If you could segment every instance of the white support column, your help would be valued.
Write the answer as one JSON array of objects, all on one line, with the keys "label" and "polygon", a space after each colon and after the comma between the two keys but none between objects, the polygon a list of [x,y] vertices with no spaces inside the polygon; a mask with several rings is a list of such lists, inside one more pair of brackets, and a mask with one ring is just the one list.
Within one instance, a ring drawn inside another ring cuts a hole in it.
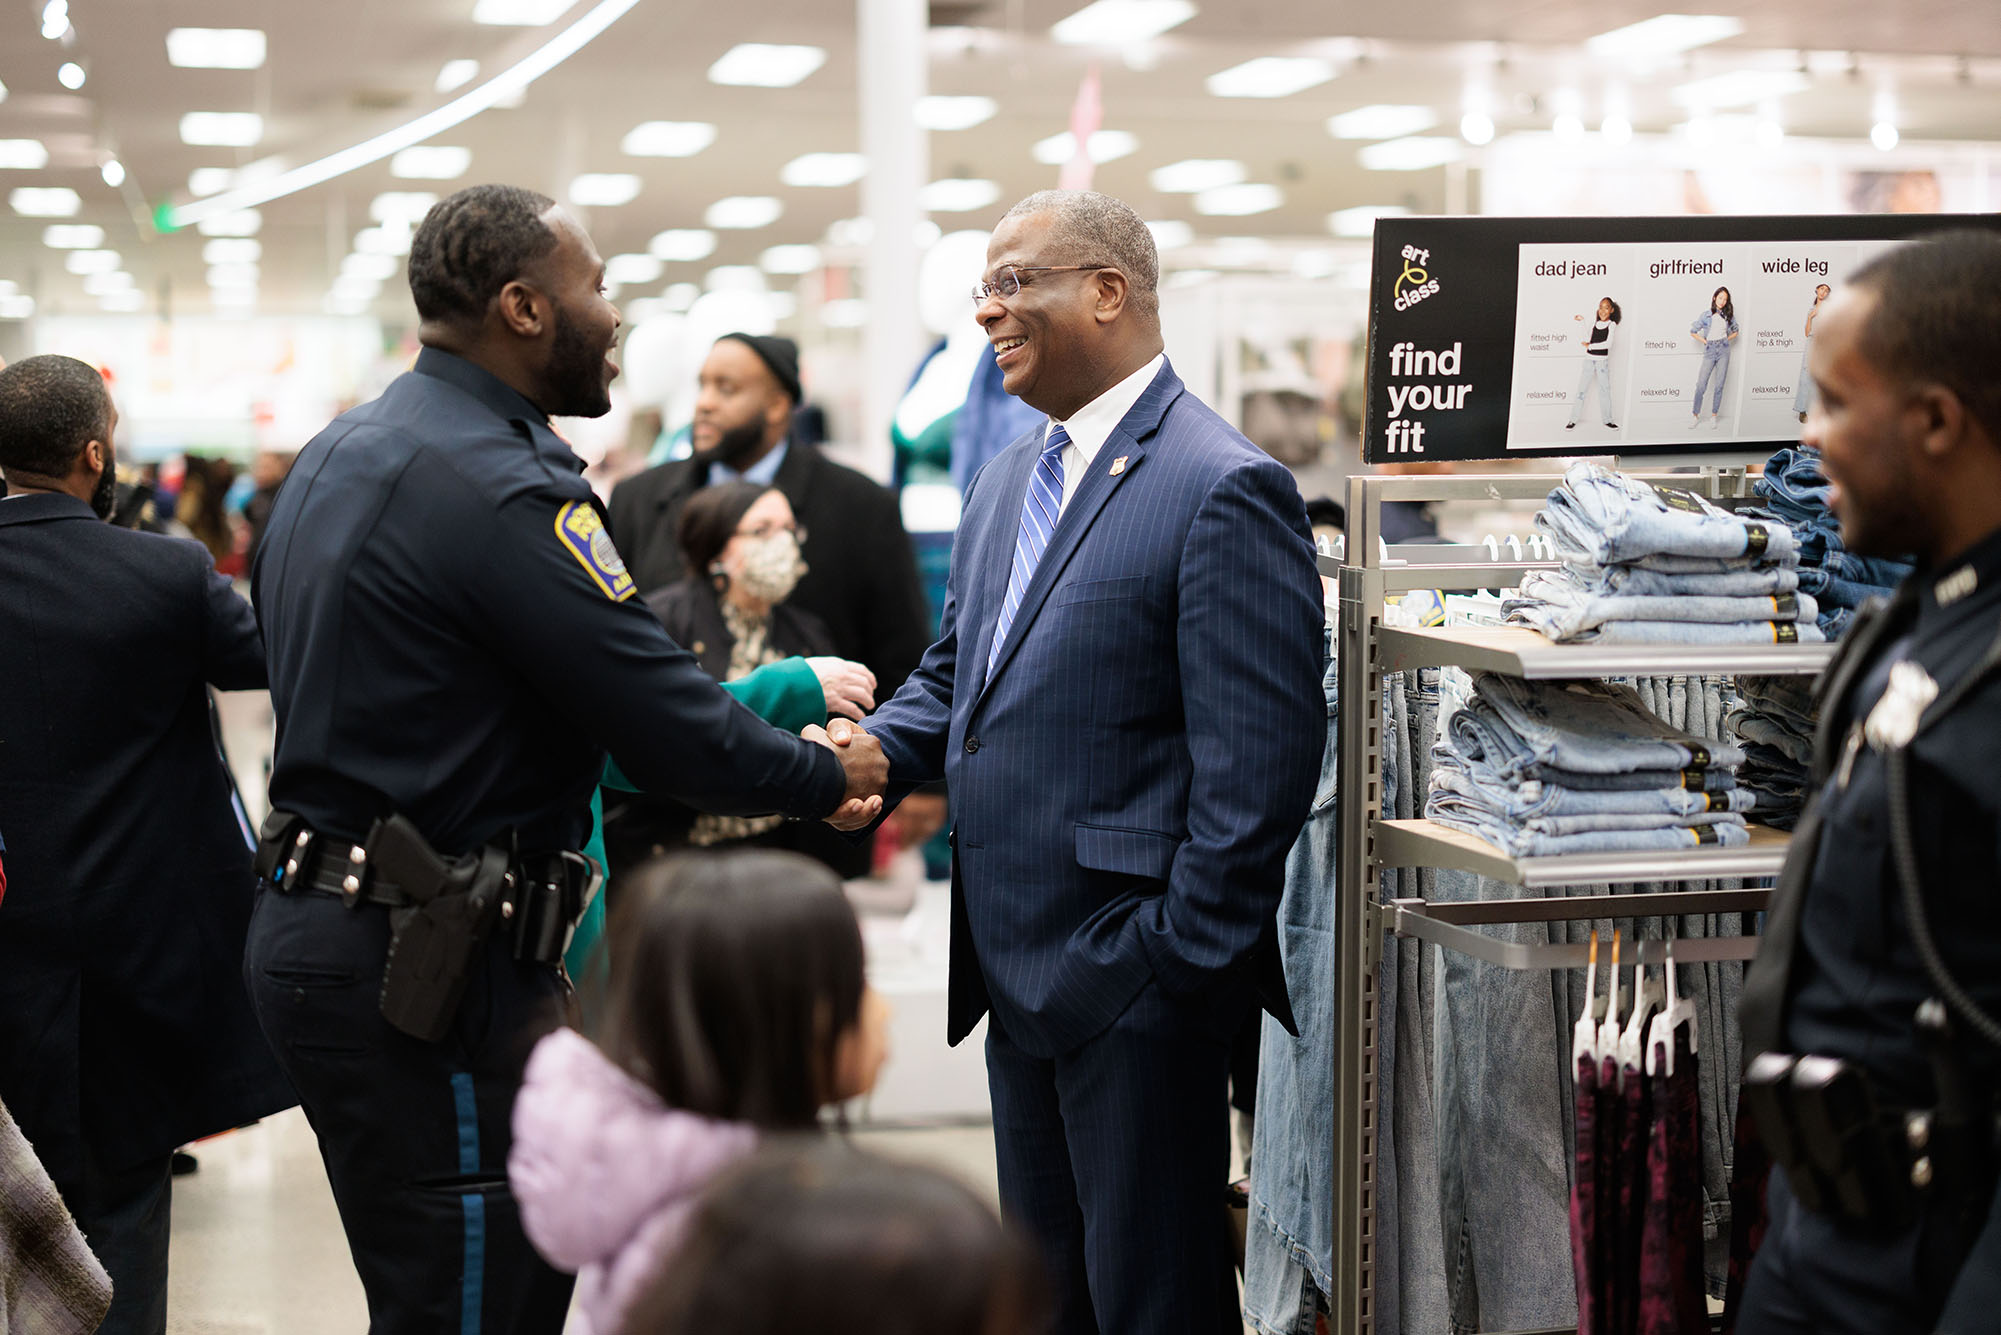
[{"label": "white support column", "polygon": [[894,412],[925,343],[918,315],[915,231],[922,217],[917,196],[929,173],[927,137],[915,122],[915,105],[927,88],[927,0],[857,0],[857,64],[861,146],[869,167],[861,185],[862,214],[873,226],[860,286],[869,313],[864,335],[862,414],[854,461],[862,470],[886,481],[893,462],[889,434]]}]

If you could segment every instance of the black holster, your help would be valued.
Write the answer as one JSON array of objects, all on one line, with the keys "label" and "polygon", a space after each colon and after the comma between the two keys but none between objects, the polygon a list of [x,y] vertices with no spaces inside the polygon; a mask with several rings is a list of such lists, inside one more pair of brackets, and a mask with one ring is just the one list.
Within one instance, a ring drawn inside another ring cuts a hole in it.
[{"label": "black holster", "polygon": [[450,1031],[476,959],[500,913],[513,882],[507,851],[492,846],[449,862],[437,856],[407,817],[394,816],[375,822],[366,844],[370,871],[401,886],[412,906],[389,911],[392,934],[380,998],[381,1011],[388,1023],[420,1039],[437,1042]]}]

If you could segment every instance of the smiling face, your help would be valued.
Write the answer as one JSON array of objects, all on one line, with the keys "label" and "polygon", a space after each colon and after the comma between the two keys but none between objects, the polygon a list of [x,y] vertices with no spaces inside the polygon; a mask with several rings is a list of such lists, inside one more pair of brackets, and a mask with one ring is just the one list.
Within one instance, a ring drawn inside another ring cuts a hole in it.
[{"label": "smiling face", "polygon": [[1829,285],[1824,283],[1817,286],[1815,290],[1815,302],[1818,304],[1826,300],[1829,296],[1831,292]]},{"label": "smiling face", "polygon": [[542,216],[557,238],[557,246],[535,264],[526,277],[545,294],[553,307],[552,330],[542,374],[544,388],[537,404],[553,416],[598,417],[610,410],[609,386],[620,370],[610,358],[621,323],[619,313],[604,294],[604,264],[589,237],[566,211],[556,206]]},{"label": "smiling face", "polygon": [[1873,291],[1851,287],[1827,301],[1809,346],[1808,365],[1818,392],[1802,432],[1802,444],[1819,450],[1832,487],[1829,504],[1842,523],[1842,541],[1848,549],[1864,555],[1897,556],[1925,547],[1929,525],[1919,487],[1925,420],[1906,384],[1878,368],[1864,352],[1864,335],[1879,299]]},{"label": "smiling face", "polygon": [[1727,305],[1731,304],[1731,297],[1728,288],[1719,288],[1712,296],[1712,310],[1720,312]]},{"label": "smiling face", "polygon": [[[1013,297],[991,295],[976,308],[975,318],[988,334],[1007,392],[1061,422],[1099,392],[1101,326],[1098,310],[1102,287],[1096,270],[1020,273],[1022,288]],[[1061,253],[1052,242],[1053,215],[1039,213],[1003,219],[988,244],[986,278],[995,282],[1005,267],[1029,268],[1087,263],[1091,257]]]},{"label": "smiling face", "polygon": [[1609,298],[1603,298],[1598,305],[1596,316],[1599,321],[1605,321],[1610,319],[1614,305]]}]

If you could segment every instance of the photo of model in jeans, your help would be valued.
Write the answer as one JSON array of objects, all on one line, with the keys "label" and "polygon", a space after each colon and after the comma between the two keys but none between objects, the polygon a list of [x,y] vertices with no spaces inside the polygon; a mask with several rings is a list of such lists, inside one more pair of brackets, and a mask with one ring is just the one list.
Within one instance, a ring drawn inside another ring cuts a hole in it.
[{"label": "photo of model in jeans", "polygon": [[1805,333],[1806,345],[1802,353],[1798,372],[1794,406],[1800,422],[1805,423],[1812,402],[1813,394],[1812,380],[1808,372],[1808,361],[1816,316],[1820,305],[1832,294],[1829,284],[1823,283],[1816,287],[1813,303],[1805,320]]},{"label": "photo of model in jeans", "polygon": [[1720,409],[1727,377],[1731,348],[1740,331],[1734,316],[1734,308],[1728,287],[1720,287],[1713,293],[1710,308],[1697,317],[1690,327],[1690,333],[1703,345],[1703,356],[1695,388],[1690,429],[1700,426],[1701,404],[1705,389],[1713,380],[1714,387],[1711,402],[1712,430],[1720,429]]},{"label": "photo of model in jeans", "polygon": [[[1580,340],[1585,350],[1575,399],[1565,430],[1577,427],[1594,378],[1598,389],[1602,420],[1607,428],[1617,429],[1618,424],[1612,420],[1613,402],[1610,387],[1610,359],[1622,313],[1618,303],[1606,296],[1598,304],[1588,336]],[[1572,318],[1579,323],[1588,318],[1581,314]]]}]

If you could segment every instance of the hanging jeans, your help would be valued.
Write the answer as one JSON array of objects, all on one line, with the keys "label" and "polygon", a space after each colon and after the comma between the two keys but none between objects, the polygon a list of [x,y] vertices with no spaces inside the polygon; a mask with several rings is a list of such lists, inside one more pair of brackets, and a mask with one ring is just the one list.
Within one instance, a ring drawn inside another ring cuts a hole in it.
[{"label": "hanging jeans", "polygon": [[1592,384],[1595,379],[1598,390],[1602,421],[1608,426],[1613,425],[1613,407],[1610,386],[1609,355],[1595,355],[1586,353],[1581,369],[1576,395],[1569,418],[1570,425],[1579,421]]},{"label": "hanging jeans", "polygon": [[1727,340],[1714,340],[1705,344],[1695,389],[1692,412],[1699,418],[1705,387],[1713,383],[1713,391],[1710,410],[1713,415],[1719,415],[1728,371],[1731,347]]}]

